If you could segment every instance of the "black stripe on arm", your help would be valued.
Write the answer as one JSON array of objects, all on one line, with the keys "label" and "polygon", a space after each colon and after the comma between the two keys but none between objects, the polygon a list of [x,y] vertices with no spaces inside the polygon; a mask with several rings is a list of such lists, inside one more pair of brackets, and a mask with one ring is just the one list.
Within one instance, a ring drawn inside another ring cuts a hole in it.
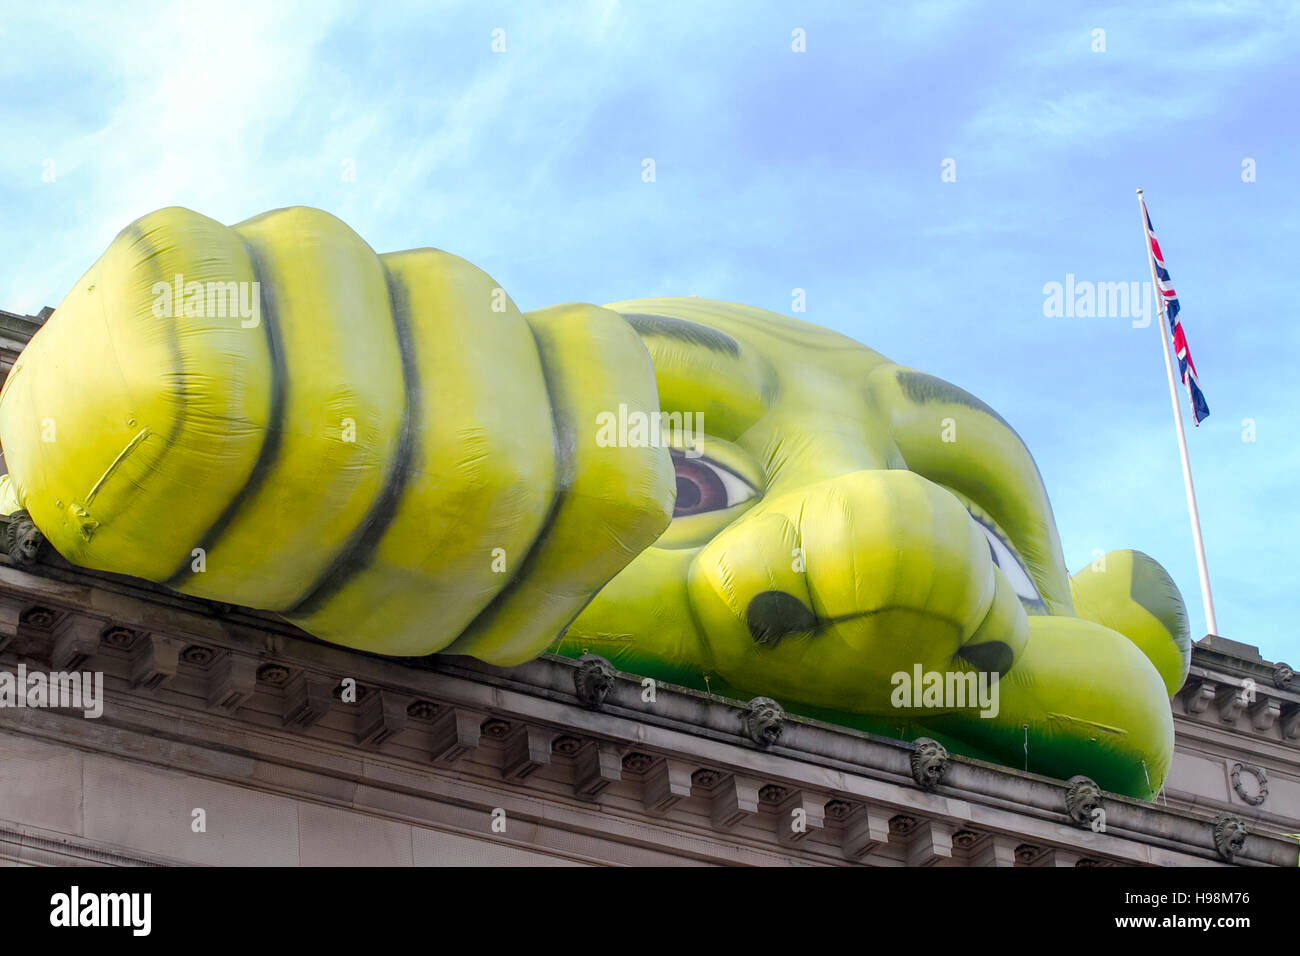
[{"label": "black stripe on arm", "polygon": [[[266,339],[271,366],[271,395],[268,422],[257,458],[247,480],[194,546],[209,552],[220,540],[246,502],[261,489],[279,457],[282,443],[283,422],[288,384],[286,368],[271,283],[264,281],[265,268],[257,250],[241,236],[241,241],[249,260],[260,291],[260,309],[262,332]],[[162,583],[174,589],[180,589],[193,574],[192,555],[186,555],[171,576]]]},{"label": "black stripe on arm", "polygon": [[375,549],[392,522],[409,481],[411,464],[421,425],[420,416],[421,388],[409,320],[410,308],[409,293],[399,280],[384,266],[389,296],[389,304],[402,366],[405,404],[398,448],[382,489],[366,516],[334,560],[317,581],[292,608],[282,613],[286,616],[307,616],[317,611],[339,592],[354,574],[369,564]]},{"label": "black stripe on arm", "polygon": [[552,445],[555,481],[552,499],[542,522],[522,558],[516,565],[513,575],[451,643],[439,653],[452,654],[459,653],[455,646],[470,630],[484,631],[490,628],[520,584],[530,578],[538,564],[540,552],[569,496],[569,490],[573,482],[575,469],[573,423],[559,420],[564,410],[557,402],[557,384],[543,344],[531,322],[524,320],[536,348],[553,424]]},{"label": "black stripe on arm", "polygon": [[[166,325],[168,347],[171,357],[174,382],[173,393],[174,414],[165,442],[165,449],[174,448],[186,428],[188,403],[185,392],[186,372],[184,365],[184,354],[180,346],[173,317]],[[158,259],[160,252],[136,222],[122,232],[130,237],[133,244],[143,247],[146,253],[139,263],[148,263],[151,280],[150,287],[159,282],[171,285],[169,278],[163,276]],[[141,490],[141,485],[132,482],[130,491],[121,493],[119,509]],[[184,309],[182,293],[182,303],[173,303],[173,316],[177,308]]]}]

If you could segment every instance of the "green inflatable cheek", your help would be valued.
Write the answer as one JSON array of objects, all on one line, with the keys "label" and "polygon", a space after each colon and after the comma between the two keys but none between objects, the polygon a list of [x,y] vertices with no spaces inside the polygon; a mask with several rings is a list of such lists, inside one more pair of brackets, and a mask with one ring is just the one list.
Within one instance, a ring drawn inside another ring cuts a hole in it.
[{"label": "green inflatable cheek", "polygon": [[926,727],[955,751],[1063,779],[1080,773],[1090,777],[1107,790],[1150,800],[1161,787],[1172,760],[1174,728],[1162,678],[1140,650],[1124,636],[1094,623],[1067,617],[1030,617],[1030,638],[1014,669],[998,684],[998,714],[988,718],[967,714],[923,719]]},{"label": "green inflatable cheek", "polygon": [[689,564],[697,552],[693,549],[664,549],[651,547],[640,554],[592,600],[568,629],[553,651],[569,658],[591,653],[605,657],[619,670],[701,690],[710,689],[705,677],[710,667],[707,653],[699,638],[698,627],[692,615],[686,589]]}]

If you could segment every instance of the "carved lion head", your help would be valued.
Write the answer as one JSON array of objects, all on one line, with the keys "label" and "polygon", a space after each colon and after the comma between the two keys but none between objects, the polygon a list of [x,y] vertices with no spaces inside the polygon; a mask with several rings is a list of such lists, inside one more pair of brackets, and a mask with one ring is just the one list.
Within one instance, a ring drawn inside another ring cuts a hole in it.
[{"label": "carved lion head", "polygon": [[29,567],[35,564],[39,550],[44,538],[25,511],[19,511],[11,515],[6,534],[6,546],[8,554],[15,564],[24,567]]},{"label": "carved lion head", "polygon": [[1085,776],[1076,776],[1069,779],[1065,800],[1067,813],[1075,823],[1082,825],[1090,825],[1095,810],[1103,806],[1103,791],[1094,781]]},{"label": "carved lion head", "polygon": [[1214,839],[1216,847],[1221,856],[1230,862],[1242,851],[1248,832],[1246,825],[1240,818],[1232,814],[1222,813],[1214,820]]},{"label": "carved lion head", "polygon": [[783,730],[784,712],[774,699],[758,696],[749,702],[745,716],[746,729],[751,739],[763,746],[770,746],[778,740]]},{"label": "carved lion head", "polygon": [[592,708],[599,707],[614,686],[616,673],[609,661],[597,655],[583,655],[579,660],[579,666],[574,676],[576,694],[585,706]]},{"label": "carved lion head", "polygon": [[910,758],[913,777],[921,787],[927,790],[937,786],[946,769],[949,757],[945,748],[935,740],[928,738],[917,738]]}]

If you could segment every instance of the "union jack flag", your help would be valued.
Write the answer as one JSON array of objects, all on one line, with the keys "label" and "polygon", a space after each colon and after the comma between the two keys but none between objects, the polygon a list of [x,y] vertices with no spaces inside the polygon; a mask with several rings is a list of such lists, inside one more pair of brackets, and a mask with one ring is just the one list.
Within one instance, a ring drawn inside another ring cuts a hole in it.
[{"label": "union jack flag", "polygon": [[1196,370],[1179,317],[1180,307],[1178,298],[1164,260],[1144,199],[1140,197],[1149,249],[1155,268],[1157,294],[1161,297],[1171,333],[1174,351],[1178,360],[1181,379],[1188,392],[1196,426],[1209,415],[1209,409],[1200,387]]}]

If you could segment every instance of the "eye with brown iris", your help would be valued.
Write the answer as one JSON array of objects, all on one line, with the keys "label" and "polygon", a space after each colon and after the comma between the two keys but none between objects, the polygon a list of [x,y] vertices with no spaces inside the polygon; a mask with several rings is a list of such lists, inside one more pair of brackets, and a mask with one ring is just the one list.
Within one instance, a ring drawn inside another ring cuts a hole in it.
[{"label": "eye with brown iris", "polygon": [[753,496],[756,492],[747,482],[728,469],[704,457],[691,458],[674,451],[672,458],[675,467],[677,494],[673,517],[681,517],[721,510],[731,507]]}]

